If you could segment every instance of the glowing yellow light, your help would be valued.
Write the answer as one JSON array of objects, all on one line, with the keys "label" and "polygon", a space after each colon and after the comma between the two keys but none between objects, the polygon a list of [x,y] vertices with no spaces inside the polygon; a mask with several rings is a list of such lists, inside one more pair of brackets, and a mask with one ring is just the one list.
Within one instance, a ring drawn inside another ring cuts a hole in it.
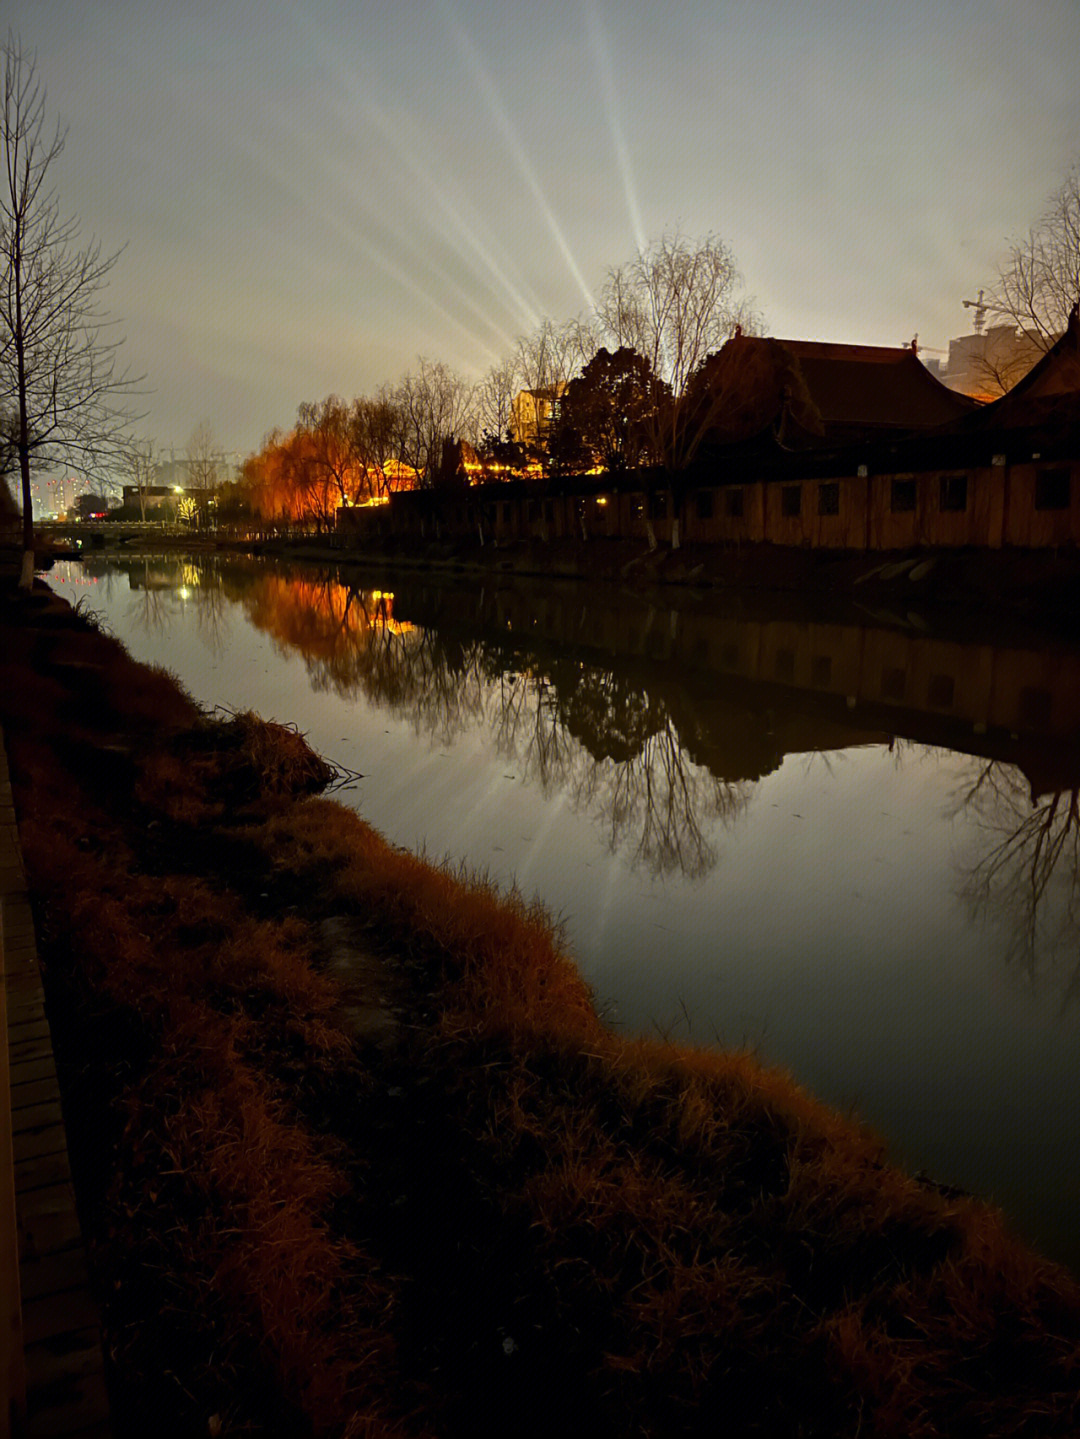
[{"label": "glowing yellow light", "polygon": [[601,507],[607,506],[608,502],[608,498],[605,496],[598,496],[596,499],[596,504]]}]

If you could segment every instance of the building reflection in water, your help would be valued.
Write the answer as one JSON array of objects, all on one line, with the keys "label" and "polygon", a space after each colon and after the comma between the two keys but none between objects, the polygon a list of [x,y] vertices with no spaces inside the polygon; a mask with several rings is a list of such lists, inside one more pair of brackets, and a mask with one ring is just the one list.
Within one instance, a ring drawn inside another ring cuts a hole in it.
[{"label": "building reflection in water", "polygon": [[703,877],[718,861],[711,834],[736,823],[752,799],[756,782],[793,754],[816,755],[863,745],[928,746],[971,755],[971,773],[949,802],[976,820],[985,845],[963,872],[963,894],[972,909],[1006,923],[1014,957],[1034,974],[1037,955],[1071,953],[1065,1002],[1080,994],[1080,651],[1021,632],[997,644],[980,635],[960,637],[917,615],[856,611],[811,618],[758,604],[752,613],[729,613],[730,598],[689,596],[668,603],[617,590],[523,583],[454,585],[411,580],[393,590],[310,569],[276,570],[260,564],[167,558],[126,561],[132,595],[143,602],[147,626],[164,624],[163,598],[197,605],[206,640],[220,646],[231,602],[284,651],[302,654],[313,687],[347,697],[361,694],[443,746],[480,725],[518,776],[549,794],[561,792],[602,826],[608,845],[654,873]]}]

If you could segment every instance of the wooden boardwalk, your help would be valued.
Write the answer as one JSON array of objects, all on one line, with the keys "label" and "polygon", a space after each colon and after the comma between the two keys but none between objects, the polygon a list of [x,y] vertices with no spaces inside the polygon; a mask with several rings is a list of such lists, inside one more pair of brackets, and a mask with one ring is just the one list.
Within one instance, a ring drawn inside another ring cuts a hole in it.
[{"label": "wooden boardwalk", "polygon": [[103,1439],[111,1433],[103,1369],[99,1318],[90,1290],[69,1167],[63,1116],[17,831],[6,755],[0,731],[0,1211],[0,1321],[2,1325],[0,1434],[9,1433],[16,1439],[63,1436]]}]

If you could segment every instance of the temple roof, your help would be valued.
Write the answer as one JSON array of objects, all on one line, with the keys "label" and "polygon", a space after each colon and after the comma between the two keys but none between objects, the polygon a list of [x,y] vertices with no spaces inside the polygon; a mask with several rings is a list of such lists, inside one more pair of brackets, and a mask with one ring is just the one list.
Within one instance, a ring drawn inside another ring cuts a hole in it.
[{"label": "temple roof", "polygon": [[927,433],[958,422],[976,408],[972,399],[947,389],[921,363],[914,349],[766,338],[737,334],[703,366],[701,385],[709,397],[705,401],[713,447],[773,438],[782,450],[804,450]]},{"label": "temple roof", "polygon": [[946,388],[924,367],[914,349],[783,340],[778,343],[793,357],[812,403],[821,418],[825,438],[829,440],[884,430],[902,431],[931,430],[955,420],[974,409],[973,401]]}]

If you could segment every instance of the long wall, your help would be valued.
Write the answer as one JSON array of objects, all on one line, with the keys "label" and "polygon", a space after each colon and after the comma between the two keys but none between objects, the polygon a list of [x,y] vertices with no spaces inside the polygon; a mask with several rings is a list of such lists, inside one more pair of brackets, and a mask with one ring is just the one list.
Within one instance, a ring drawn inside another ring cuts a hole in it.
[{"label": "long wall", "polygon": [[[917,547],[1071,547],[1080,543],[1080,463],[1034,461],[1025,464],[805,479],[766,479],[735,484],[697,485],[683,497],[679,518],[680,542],[757,543],[851,550],[890,550]],[[645,540],[649,522],[659,543],[671,543],[676,508],[670,490],[599,489],[589,481],[579,491],[553,495],[522,484],[477,486],[438,496],[426,491],[394,494],[389,505],[339,511],[339,527],[358,534],[388,533],[423,538],[474,537],[499,541],[603,537]]]}]

